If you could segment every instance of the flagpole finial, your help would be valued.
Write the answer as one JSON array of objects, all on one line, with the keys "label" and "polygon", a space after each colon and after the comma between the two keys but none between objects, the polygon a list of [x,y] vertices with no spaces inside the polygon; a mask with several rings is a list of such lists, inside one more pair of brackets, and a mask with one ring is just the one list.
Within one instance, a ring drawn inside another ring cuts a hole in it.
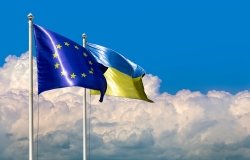
[{"label": "flagpole finial", "polygon": [[29,13],[27,17],[28,17],[28,19],[32,21],[34,19],[34,15],[33,17],[32,13]]},{"label": "flagpole finial", "polygon": [[82,35],[83,40],[84,39],[88,38],[87,37],[87,36],[84,32]]}]

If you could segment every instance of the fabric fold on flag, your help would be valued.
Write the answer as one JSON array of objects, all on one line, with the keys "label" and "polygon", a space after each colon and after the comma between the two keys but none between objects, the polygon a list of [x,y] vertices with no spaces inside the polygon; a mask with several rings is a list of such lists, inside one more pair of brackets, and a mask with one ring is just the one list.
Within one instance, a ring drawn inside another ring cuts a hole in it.
[{"label": "fabric fold on flag", "polygon": [[[89,43],[87,43],[86,49],[90,51],[99,63],[103,65],[108,68],[104,75],[107,81],[107,88],[106,95],[117,96],[121,97],[137,99],[144,100],[149,102],[153,102],[152,100],[148,99],[148,98],[144,90],[142,79],[145,74],[145,72],[143,68],[136,64],[131,61],[120,54],[116,52],[111,49],[95,44]],[[98,92],[96,91],[91,91],[91,94],[98,94]]]},{"label": "fabric fold on flag", "polygon": [[101,93],[100,101],[102,101],[107,88],[107,83],[102,71],[100,65],[92,54],[88,50],[84,48],[80,45],[73,41],[65,37],[54,32],[44,28],[38,25],[34,24],[34,34],[35,38],[37,55],[38,87],[38,94],[48,90],[66,87],[77,86],[97,90]]}]

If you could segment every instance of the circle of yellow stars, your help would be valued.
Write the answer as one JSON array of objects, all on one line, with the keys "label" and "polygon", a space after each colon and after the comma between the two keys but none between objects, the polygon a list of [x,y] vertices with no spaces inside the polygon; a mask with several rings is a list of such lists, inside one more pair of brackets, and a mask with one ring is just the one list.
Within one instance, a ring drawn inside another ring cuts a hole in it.
[{"label": "circle of yellow stars", "polygon": [[[88,74],[83,72],[84,73],[81,73],[80,77],[85,78],[89,75],[93,75],[94,73],[94,68],[93,70],[92,66],[88,72]],[[74,79],[78,76],[74,73],[75,72],[69,74],[69,75],[71,79]],[[57,61],[54,65],[55,70],[56,69],[60,69],[60,65]],[[59,51],[60,50],[64,47],[60,44],[57,44],[56,47]],[[53,59],[58,59],[58,53],[56,52],[54,53],[53,54]],[[72,45],[68,42],[63,42],[64,46],[69,47]],[[61,74],[61,76],[67,76],[67,72],[66,71],[62,71]],[[88,63],[91,67],[93,64],[93,63],[90,59],[88,62]],[[73,47],[77,50],[81,49],[78,47],[80,46],[75,45]],[[88,54],[84,52],[83,51],[83,56],[87,58],[88,56]]]}]

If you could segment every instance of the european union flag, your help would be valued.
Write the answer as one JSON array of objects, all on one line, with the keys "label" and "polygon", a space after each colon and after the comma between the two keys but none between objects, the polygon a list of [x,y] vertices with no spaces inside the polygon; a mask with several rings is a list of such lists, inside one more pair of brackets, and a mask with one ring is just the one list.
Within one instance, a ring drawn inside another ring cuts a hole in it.
[{"label": "european union flag", "polygon": [[103,73],[101,65],[97,62],[91,53],[80,45],[67,38],[56,33],[48,30],[40,26],[34,24],[34,33],[36,42],[37,58],[38,80],[38,94],[51,89],[66,87],[74,86],[78,86],[87,88],[92,89],[99,90],[101,93],[100,101],[102,101],[107,87],[107,83]]}]

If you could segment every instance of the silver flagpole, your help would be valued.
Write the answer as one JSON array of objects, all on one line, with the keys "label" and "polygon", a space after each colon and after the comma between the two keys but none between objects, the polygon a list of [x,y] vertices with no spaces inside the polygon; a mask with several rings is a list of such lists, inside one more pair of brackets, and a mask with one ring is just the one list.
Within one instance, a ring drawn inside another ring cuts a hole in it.
[{"label": "silver flagpole", "polygon": [[[87,99],[86,88],[84,88],[83,104],[83,160],[87,160]],[[86,41],[87,37],[85,33],[82,34],[83,44],[84,49],[86,46]]]},{"label": "silver flagpole", "polygon": [[33,64],[32,47],[32,42],[33,22],[33,18],[34,18],[32,14],[28,14],[29,32],[29,160],[33,160]]}]

